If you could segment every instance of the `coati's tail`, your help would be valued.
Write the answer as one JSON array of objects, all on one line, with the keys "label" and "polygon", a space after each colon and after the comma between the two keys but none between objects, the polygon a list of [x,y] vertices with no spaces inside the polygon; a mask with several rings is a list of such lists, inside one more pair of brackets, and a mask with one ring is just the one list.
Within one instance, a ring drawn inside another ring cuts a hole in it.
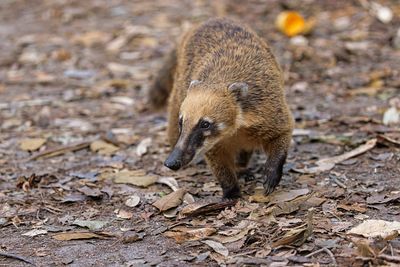
[{"label": "coati's tail", "polygon": [[160,107],[164,106],[172,89],[175,70],[177,62],[176,53],[176,49],[171,50],[166,56],[162,65],[155,77],[150,88],[149,89],[147,98],[149,103],[153,109],[162,108]]}]

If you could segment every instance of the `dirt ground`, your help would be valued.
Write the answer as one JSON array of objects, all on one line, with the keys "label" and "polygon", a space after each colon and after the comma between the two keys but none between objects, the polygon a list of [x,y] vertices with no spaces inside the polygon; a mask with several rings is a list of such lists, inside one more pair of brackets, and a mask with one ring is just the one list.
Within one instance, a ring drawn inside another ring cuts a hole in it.
[{"label": "dirt ground", "polygon": [[[0,8],[0,266],[192,266],[241,265],[290,266],[398,266],[400,262],[400,132],[399,123],[384,124],[382,118],[389,108],[400,110],[400,3],[396,1],[259,1],[155,0],[151,1],[1,0]],[[240,181],[244,197],[236,203],[221,200],[221,190],[203,161],[175,173],[162,166],[170,148],[166,144],[166,111],[154,113],[147,109],[144,98],[152,77],[161,64],[162,58],[173,46],[179,35],[192,24],[217,16],[227,16],[243,21],[255,29],[271,46],[285,73],[287,96],[296,121],[296,128],[282,181],[273,196],[265,197],[262,193],[261,172],[265,157],[261,154],[254,155],[250,168],[256,179]],[[315,23],[309,33],[301,37],[289,38],[275,28],[275,19],[283,10],[296,10]],[[398,224],[393,231],[373,237],[351,233],[358,224],[374,219]],[[394,15],[390,22],[384,24],[373,11],[373,4],[378,2],[389,8]],[[328,168],[317,161],[325,158],[335,161]],[[345,155],[341,159],[331,157]]]}]

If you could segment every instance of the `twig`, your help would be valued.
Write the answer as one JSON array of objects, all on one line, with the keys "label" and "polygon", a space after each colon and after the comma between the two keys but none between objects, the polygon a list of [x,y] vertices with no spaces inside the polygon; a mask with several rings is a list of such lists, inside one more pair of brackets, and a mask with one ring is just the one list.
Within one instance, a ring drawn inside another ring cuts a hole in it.
[{"label": "twig", "polygon": [[338,266],[335,258],[333,254],[328,248],[324,247],[323,249],[331,258],[334,266]]},{"label": "twig", "polygon": [[41,158],[48,158],[58,156],[64,154],[68,152],[72,152],[87,148],[90,144],[91,142],[86,141],[84,142],[76,143],[71,145],[63,146],[52,149],[47,150],[34,155],[28,159],[28,161],[35,160]]},{"label": "twig", "polygon": [[330,257],[332,261],[334,266],[338,266],[335,258],[333,254],[327,247],[324,247],[320,249],[310,253],[304,257],[308,257],[307,258],[320,253],[323,252],[327,253]]},{"label": "twig", "polygon": [[12,254],[7,253],[3,252],[0,251],[0,256],[8,258],[12,258],[17,260],[22,261],[26,263],[30,264],[34,266],[37,266],[34,263],[27,259],[18,255]]},{"label": "twig", "polygon": [[333,177],[333,181],[342,188],[345,189],[347,189],[347,186],[340,181],[335,177]]},{"label": "twig", "polygon": [[400,257],[394,256],[384,255],[380,255],[377,257],[386,261],[400,263]]}]

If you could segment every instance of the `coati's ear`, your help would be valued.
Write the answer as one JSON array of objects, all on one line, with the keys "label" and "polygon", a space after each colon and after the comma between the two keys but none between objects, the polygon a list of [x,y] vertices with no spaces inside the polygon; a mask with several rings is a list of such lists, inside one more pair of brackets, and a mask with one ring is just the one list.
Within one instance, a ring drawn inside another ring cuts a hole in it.
[{"label": "coati's ear", "polygon": [[197,80],[193,80],[190,82],[189,89],[201,83],[201,81]]},{"label": "coati's ear", "polygon": [[229,90],[235,94],[238,99],[243,98],[241,97],[246,97],[248,93],[248,87],[247,83],[243,82],[236,82],[229,85],[228,90]]}]

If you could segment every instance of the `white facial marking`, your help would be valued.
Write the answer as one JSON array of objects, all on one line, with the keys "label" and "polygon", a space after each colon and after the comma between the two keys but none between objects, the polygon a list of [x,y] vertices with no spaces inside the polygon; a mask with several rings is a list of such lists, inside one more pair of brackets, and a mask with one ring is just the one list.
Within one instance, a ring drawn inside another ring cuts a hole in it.
[{"label": "white facial marking", "polygon": [[209,122],[209,123],[213,123],[213,120],[208,117],[204,117],[203,120]]},{"label": "white facial marking", "polygon": [[223,131],[226,127],[225,123],[221,122],[223,123],[219,123],[217,127],[218,127],[218,129],[222,131],[222,129]]},{"label": "white facial marking", "polygon": [[205,131],[204,134],[203,132],[204,136],[210,136],[211,135],[211,131],[207,130],[209,131]]}]

